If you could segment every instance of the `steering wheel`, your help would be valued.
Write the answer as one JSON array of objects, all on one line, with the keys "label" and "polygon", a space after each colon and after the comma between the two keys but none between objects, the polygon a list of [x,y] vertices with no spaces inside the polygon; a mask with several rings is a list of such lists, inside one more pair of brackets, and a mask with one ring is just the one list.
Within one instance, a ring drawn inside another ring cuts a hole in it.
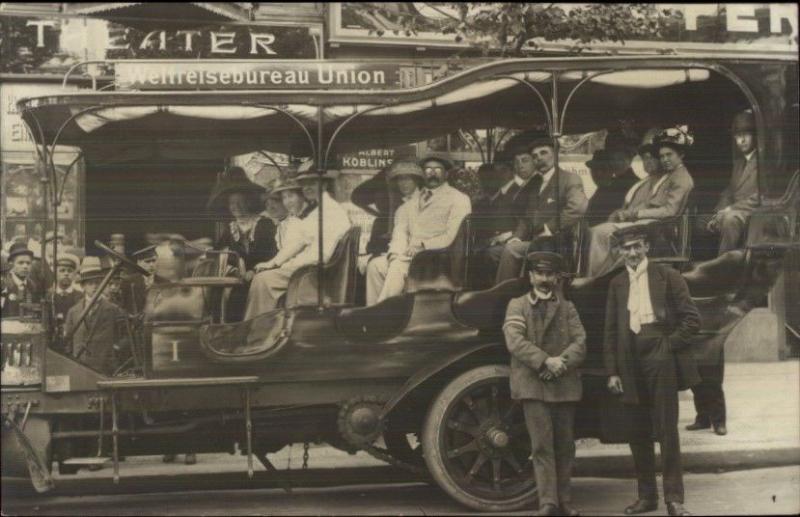
[{"label": "steering wheel", "polygon": [[118,260],[123,264],[131,269],[136,272],[145,275],[150,275],[145,269],[141,267],[125,256],[112,249],[106,245],[99,241],[95,241],[94,244],[103,251],[107,254],[113,257]]}]

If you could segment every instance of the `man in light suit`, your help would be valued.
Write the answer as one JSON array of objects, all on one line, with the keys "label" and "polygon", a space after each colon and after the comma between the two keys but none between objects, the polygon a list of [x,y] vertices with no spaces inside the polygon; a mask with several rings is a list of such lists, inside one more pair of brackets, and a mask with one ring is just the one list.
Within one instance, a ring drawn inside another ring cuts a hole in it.
[{"label": "man in light suit", "polygon": [[585,331],[574,305],[556,295],[558,279],[562,269],[562,257],[553,252],[534,252],[529,255],[531,291],[524,296],[511,300],[507,309],[503,329],[507,347],[511,354],[511,397],[516,400],[522,400],[525,419],[532,445],[532,457],[539,495],[540,515],[580,515],[570,505],[570,477],[575,455],[575,446],[573,434],[575,403],[582,398],[582,384],[577,368],[586,356]]},{"label": "man in light suit", "polygon": [[649,512],[657,509],[658,503],[655,469],[654,436],[659,443],[663,468],[663,489],[669,515],[691,515],[684,507],[684,493],[678,429],[678,391],[688,389],[700,380],[690,347],[693,337],[700,328],[699,312],[690,295],[687,284],[679,272],[669,267],[647,262],[651,229],[648,224],[635,224],[616,230],[614,237],[622,251],[626,269],[614,277],[609,284],[606,307],[604,341],[604,361],[610,393],[620,396],[630,422],[631,435],[629,439],[637,477],[638,499],[624,510],[627,515]]},{"label": "man in light suit", "polygon": [[693,138],[685,126],[666,129],[657,135],[652,144],[640,148],[640,153],[650,153],[658,156],[660,167],[646,178],[633,186],[627,194],[623,208],[612,213],[608,222],[589,228],[589,257],[588,276],[593,277],[604,275],[621,264],[623,259],[612,255],[611,239],[614,232],[626,226],[651,222],[678,216],[686,209],[689,195],[694,187],[694,181],[682,161],[686,152],[693,142]]},{"label": "man in light suit", "polygon": [[400,206],[395,214],[395,221],[388,254],[371,260],[367,268],[367,305],[379,302],[389,297],[398,295],[403,292],[411,261],[416,254],[425,249],[440,249],[449,246],[454,239],[464,218],[471,213],[471,199],[447,183],[447,175],[453,167],[448,160],[436,157],[427,157],[417,167],[421,167],[425,180],[425,187],[416,195]]},{"label": "man in light suit", "polygon": [[496,283],[519,276],[522,263],[530,247],[537,248],[537,242],[551,238],[559,232],[559,224],[564,242],[588,207],[588,200],[583,189],[583,182],[577,174],[561,169],[555,170],[555,155],[552,138],[541,134],[525,142],[521,142],[518,148],[509,150],[509,155],[513,155],[515,171],[533,167],[533,176],[527,181],[522,194],[525,198],[524,208],[518,215],[516,228],[501,253],[496,278]]},{"label": "man in light suit", "polygon": [[732,124],[732,133],[736,148],[740,154],[734,161],[733,171],[730,183],[723,192],[719,201],[714,210],[715,214],[707,224],[708,231],[720,235],[719,254],[735,249],[740,245],[748,219],[753,209],[758,203],[758,159],[755,142],[755,122],[752,110],[746,110],[736,115]]}]

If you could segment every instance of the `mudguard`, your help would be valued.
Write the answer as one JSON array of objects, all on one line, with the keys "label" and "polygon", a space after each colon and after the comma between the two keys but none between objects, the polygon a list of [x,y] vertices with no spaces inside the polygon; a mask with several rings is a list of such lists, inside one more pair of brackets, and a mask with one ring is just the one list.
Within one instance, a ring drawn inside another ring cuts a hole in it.
[{"label": "mudguard", "polygon": [[[458,353],[444,357],[439,361],[431,363],[425,368],[418,371],[411,377],[406,382],[398,392],[388,401],[384,405],[381,411],[380,417],[384,418],[401,402],[411,393],[432,377],[449,367],[465,359],[470,356],[491,351],[500,354],[508,354],[507,350],[504,343],[502,341],[477,344],[468,348],[459,350]],[[508,364],[509,360],[506,356],[504,360],[504,364]]]}]

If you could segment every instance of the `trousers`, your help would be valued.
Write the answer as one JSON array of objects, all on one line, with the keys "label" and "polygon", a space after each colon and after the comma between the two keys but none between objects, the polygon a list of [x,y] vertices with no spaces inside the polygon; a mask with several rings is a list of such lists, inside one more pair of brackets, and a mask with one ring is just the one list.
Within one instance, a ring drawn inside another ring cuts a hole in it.
[{"label": "trousers", "polygon": [[295,269],[285,268],[278,268],[259,272],[253,277],[248,294],[245,314],[243,319],[247,320],[274,309],[280,296],[286,292],[291,276]]},{"label": "trousers", "polygon": [[653,325],[644,325],[638,335],[631,334],[635,358],[636,386],[622,388],[638,390],[640,404],[626,404],[631,421],[633,435],[629,444],[633,456],[637,478],[638,499],[658,500],[655,467],[655,452],[654,441],[659,441],[663,471],[663,488],[665,502],[684,503],[684,493],[678,424],[678,397],[676,368],[673,354],[669,351],[662,331]]},{"label": "trousers", "polygon": [[531,439],[533,467],[536,480],[540,507],[546,504],[568,506],[571,500],[570,491],[570,481],[575,455],[575,445],[573,432],[575,404],[570,402],[553,403],[536,400],[523,400],[523,408],[526,425]]},{"label": "trousers", "polygon": [[706,425],[718,425],[726,423],[726,406],[724,392],[722,387],[724,372],[724,358],[720,365],[702,365],[698,366],[698,371],[701,377],[701,382],[691,388],[694,396],[694,404],[696,411],[696,422]]},{"label": "trousers", "polygon": [[373,305],[390,297],[399,295],[403,293],[410,265],[410,260],[393,259],[390,263],[386,255],[381,255],[371,260],[367,265],[366,278],[367,287],[366,298],[367,305]]}]

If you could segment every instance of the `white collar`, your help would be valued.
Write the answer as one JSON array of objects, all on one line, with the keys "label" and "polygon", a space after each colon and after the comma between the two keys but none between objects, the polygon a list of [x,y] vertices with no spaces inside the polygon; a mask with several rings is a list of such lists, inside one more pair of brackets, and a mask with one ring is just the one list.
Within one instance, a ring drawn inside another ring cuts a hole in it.
[{"label": "white collar", "polygon": [[[540,300],[549,301],[549,300],[556,301],[557,299],[555,294],[552,290],[548,295],[534,288],[528,294],[528,299],[531,305],[535,306]],[[536,296],[534,299],[534,293]]]},{"label": "white collar", "polygon": [[628,273],[631,278],[637,278],[642,275],[646,271],[648,266],[648,261],[646,256],[640,263],[634,271],[628,266],[626,264],[626,269]]},{"label": "white collar", "polygon": [[55,290],[56,294],[63,295],[71,294],[75,291],[73,286],[71,283],[68,288],[64,289],[62,289],[57,285]]},{"label": "white collar", "polygon": [[404,203],[418,197],[420,190],[421,189],[415,189],[410,195],[406,196],[402,196],[401,198]]},{"label": "white collar", "polygon": [[553,167],[543,174],[541,174],[542,178],[542,182],[540,188],[540,192],[542,192],[551,179],[555,172],[555,168]]},{"label": "white collar", "polygon": [[27,283],[27,279],[21,279],[17,274],[12,271],[11,270],[10,275],[17,288],[24,289]]},{"label": "white collar", "polygon": [[754,148],[751,152],[745,155],[745,161],[748,162],[751,160],[754,155],[755,155],[756,151]]}]

